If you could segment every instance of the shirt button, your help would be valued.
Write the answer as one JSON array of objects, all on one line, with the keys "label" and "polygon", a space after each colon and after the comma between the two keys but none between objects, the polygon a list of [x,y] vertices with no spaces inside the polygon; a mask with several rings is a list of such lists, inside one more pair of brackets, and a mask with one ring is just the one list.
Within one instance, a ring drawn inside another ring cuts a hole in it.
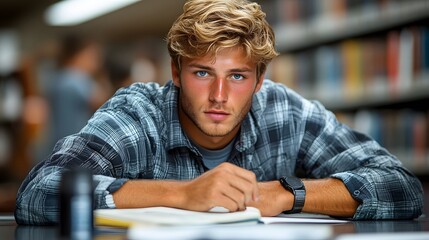
[{"label": "shirt button", "polygon": [[355,190],[353,193],[354,196],[358,196],[360,193],[360,191],[359,190]]}]

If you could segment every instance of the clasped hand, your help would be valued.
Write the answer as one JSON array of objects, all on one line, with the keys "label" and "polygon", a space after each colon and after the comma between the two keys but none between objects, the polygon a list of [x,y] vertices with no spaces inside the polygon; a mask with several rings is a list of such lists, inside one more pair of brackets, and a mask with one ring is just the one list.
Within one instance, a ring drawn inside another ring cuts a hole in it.
[{"label": "clasped hand", "polygon": [[284,205],[280,200],[281,193],[285,192],[277,181],[258,183],[254,173],[245,169],[229,163],[222,163],[222,164],[197,178],[188,182],[185,187],[185,208],[200,211],[209,211],[212,207],[220,206],[225,208],[232,212],[237,211],[245,210],[246,206],[251,206],[259,208],[263,216],[275,216],[283,211]]}]

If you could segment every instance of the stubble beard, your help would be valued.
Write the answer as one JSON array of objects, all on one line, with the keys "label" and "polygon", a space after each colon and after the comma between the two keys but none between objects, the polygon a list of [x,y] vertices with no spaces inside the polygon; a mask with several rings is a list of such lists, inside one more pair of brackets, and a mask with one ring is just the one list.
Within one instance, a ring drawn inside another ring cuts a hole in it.
[{"label": "stubble beard", "polygon": [[[210,137],[222,137],[226,136],[230,133],[235,129],[239,127],[249,111],[252,103],[252,98],[248,99],[244,107],[240,111],[237,115],[233,116],[234,118],[233,123],[230,128],[222,129],[221,123],[215,123],[215,126],[213,128],[206,126],[197,119],[197,113],[193,109],[192,101],[185,95],[181,89],[180,92],[180,99],[179,103],[181,108],[183,112],[201,132]],[[211,109],[222,109],[222,104],[214,103]]]}]

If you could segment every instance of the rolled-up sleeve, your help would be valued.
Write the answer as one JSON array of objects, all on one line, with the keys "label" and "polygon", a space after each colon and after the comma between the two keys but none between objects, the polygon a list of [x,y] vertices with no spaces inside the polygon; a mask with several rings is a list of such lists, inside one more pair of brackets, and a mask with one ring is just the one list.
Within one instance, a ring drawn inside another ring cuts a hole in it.
[{"label": "rolled-up sleeve", "polygon": [[[114,204],[110,195],[128,180],[120,178],[112,174],[111,169],[115,168],[112,164],[115,160],[108,160],[103,156],[114,156],[113,149],[107,145],[100,139],[93,136],[85,138],[84,136],[74,135],[64,139],[59,142],[54,150],[55,153],[47,160],[38,164],[29,174],[22,184],[17,195],[17,201],[15,214],[16,220],[19,224],[52,224],[59,221],[59,196],[61,177],[63,172],[77,166],[82,166],[93,170],[94,196],[94,200],[95,208],[114,208]],[[117,159],[116,163],[120,165],[120,163]]]},{"label": "rolled-up sleeve", "polygon": [[[18,192],[15,213],[16,219],[19,224],[32,224],[36,225],[57,223],[59,219],[59,187],[62,173],[77,166],[92,170],[94,186],[94,208],[115,208],[112,193],[121,187],[124,183],[130,179],[138,178],[142,169],[149,171],[152,167],[148,162],[152,155],[151,149],[157,144],[151,142],[145,131],[150,127],[143,125],[152,121],[150,117],[144,118],[136,117],[134,113],[127,110],[135,107],[129,106],[124,102],[117,101],[115,105],[121,107],[107,107],[99,110],[83,129],[79,133],[65,137],[58,142],[49,158],[35,166],[23,182]],[[140,121],[143,118],[145,122]]]},{"label": "rolled-up sleeve", "polygon": [[357,200],[360,204],[353,218],[358,219],[405,219],[416,218],[422,214],[423,202],[423,191],[420,181],[409,170],[405,168],[399,160],[371,138],[348,127],[337,120],[334,114],[326,110],[319,102],[310,102],[304,100],[300,122],[305,123],[301,125],[302,139],[298,157],[298,163],[310,177],[319,178],[333,177],[342,180],[353,198]]},{"label": "rolled-up sleeve", "polygon": [[409,219],[419,217],[422,213],[423,201],[422,196],[423,194],[420,182],[408,170],[398,166],[390,166],[368,167],[366,166],[354,171],[333,174],[332,177],[341,179],[345,184],[352,196],[361,203],[356,212],[353,218],[357,219]]},{"label": "rolled-up sleeve", "polygon": [[162,120],[161,108],[164,107],[161,100],[157,100],[158,93],[162,95],[163,91],[157,84],[135,84],[127,88],[120,90],[94,114],[87,124],[79,133],[68,136],[58,141],[51,154],[48,158],[34,167],[21,185],[17,195],[16,208],[15,212],[16,220],[19,224],[32,224],[36,225],[57,223],[59,219],[59,196],[61,176],[64,171],[78,167],[91,169],[93,175],[94,191],[94,208],[115,208],[112,194],[130,179],[147,178],[152,178],[154,159],[160,159],[160,156],[154,154],[163,148],[159,131],[163,130],[166,125]]},{"label": "rolled-up sleeve", "polygon": [[[167,161],[164,152],[165,145],[166,126],[172,126],[166,123],[165,114],[170,114],[177,103],[177,91],[171,81],[166,87],[161,87],[155,83],[142,84],[137,83],[120,90],[96,112],[80,132],[66,137],[58,141],[51,154],[48,158],[34,167],[23,182],[18,192],[15,211],[16,221],[20,224],[30,224],[37,225],[58,223],[59,219],[59,200],[61,176],[63,172],[76,167],[90,169],[93,175],[94,191],[94,208],[114,208],[113,193],[131,179],[153,179],[155,175],[160,173]],[[155,169],[155,163],[159,166]]]}]

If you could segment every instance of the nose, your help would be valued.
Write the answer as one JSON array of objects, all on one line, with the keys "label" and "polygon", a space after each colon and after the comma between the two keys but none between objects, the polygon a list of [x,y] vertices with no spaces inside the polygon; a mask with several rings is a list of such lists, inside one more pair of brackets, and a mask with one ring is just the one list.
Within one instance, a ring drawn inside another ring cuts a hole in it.
[{"label": "nose", "polygon": [[226,102],[228,98],[228,87],[225,79],[223,78],[217,78],[212,82],[210,92],[210,101],[216,102],[219,103]]}]

